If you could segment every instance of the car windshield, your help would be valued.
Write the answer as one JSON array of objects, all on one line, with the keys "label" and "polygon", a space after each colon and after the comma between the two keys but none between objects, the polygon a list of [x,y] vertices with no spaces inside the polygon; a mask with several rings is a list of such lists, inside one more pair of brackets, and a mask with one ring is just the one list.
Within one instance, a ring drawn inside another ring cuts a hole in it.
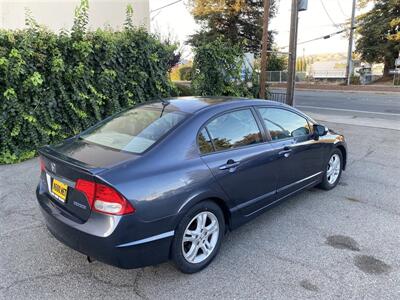
[{"label": "car windshield", "polygon": [[90,129],[82,134],[80,138],[86,141],[115,149],[136,153],[142,153],[185,118],[185,114],[177,111],[163,111],[160,109],[152,107],[139,107],[121,113],[101,124]]}]

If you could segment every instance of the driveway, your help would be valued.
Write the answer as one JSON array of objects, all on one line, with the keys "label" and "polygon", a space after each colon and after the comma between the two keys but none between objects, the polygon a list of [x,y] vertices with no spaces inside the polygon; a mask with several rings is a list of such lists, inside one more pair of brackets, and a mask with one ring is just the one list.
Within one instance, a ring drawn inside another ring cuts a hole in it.
[{"label": "driveway", "polygon": [[6,299],[45,298],[138,298],[155,299],[243,298],[294,299],[312,298],[375,299],[399,299],[400,291],[400,131],[343,124],[326,124],[347,136],[349,150],[348,168],[336,189],[328,192],[312,189],[294,197],[226,236],[219,255],[209,267],[198,274],[186,275],[180,273],[169,263],[137,270],[122,270],[96,262],[89,264],[85,256],[69,249],[58,242],[47,232],[35,201],[34,191],[39,177],[39,165],[37,159],[14,165],[0,166],[0,298]]}]

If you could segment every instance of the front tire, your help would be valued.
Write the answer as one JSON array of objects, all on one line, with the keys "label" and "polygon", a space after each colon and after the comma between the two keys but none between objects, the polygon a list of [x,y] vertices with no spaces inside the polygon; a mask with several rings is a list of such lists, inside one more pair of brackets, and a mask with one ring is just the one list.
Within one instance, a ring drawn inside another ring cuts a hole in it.
[{"label": "front tire", "polygon": [[211,201],[204,201],[191,208],[181,221],[178,226],[172,246],[172,258],[178,269],[184,273],[194,273],[199,271],[206,267],[215,257],[218,253],[225,230],[225,222],[223,213],[218,205]]},{"label": "front tire", "polygon": [[331,153],[329,157],[329,159],[326,165],[325,170],[323,177],[323,179],[320,185],[321,188],[327,190],[333,189],[338,183],[340,179],[342,173],[343,165],[343,159],[342,152],[338,149],[334,149]]}]

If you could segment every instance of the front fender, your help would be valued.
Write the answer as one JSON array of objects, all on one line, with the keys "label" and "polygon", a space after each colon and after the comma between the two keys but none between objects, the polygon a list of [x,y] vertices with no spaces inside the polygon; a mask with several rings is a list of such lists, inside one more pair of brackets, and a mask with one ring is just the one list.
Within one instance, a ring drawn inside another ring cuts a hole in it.
[{"label": "front fender", "polygon": [[343,135],[338,135],[335,140],[334,144],[335,148],[337,148],[342,152],[343,162],[343,170],[345,170],[347,165],[348,156],[347,153],[348,153],[347,148],[347,144],[345,140]]}]

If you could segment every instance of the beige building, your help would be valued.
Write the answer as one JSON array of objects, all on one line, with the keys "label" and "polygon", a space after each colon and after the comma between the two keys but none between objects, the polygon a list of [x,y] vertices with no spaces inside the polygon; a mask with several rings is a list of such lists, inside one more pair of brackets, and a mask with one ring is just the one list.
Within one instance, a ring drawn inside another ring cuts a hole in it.
[{"label": "beige building", "polygon": [[[58,31],[61,29],[69,29],[72,27],[75,8],[79,5],[80,0],[0,0],[0,28],[7,29],[19,29],[25,27],[25,13],[28,8],[34,19],[40,24],[45,26],[54,31]],[[94,29],[101,28],[105,26],[109,26],[115,29],[121,28],[125,20],[127,4],[131,4],[133,8],[133,21],[135,26],[141,26],[150,31],[149,0],[89,0],[89,28]]]}]

